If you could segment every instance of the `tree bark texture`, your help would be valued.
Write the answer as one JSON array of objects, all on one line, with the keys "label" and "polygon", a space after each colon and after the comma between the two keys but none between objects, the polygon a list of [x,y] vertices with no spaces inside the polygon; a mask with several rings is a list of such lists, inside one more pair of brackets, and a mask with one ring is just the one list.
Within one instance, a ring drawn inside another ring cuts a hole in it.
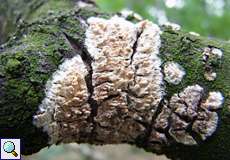
[{"label": "tree bark texture", "polygon": [[[33,117],[36,113],[40,104],[45,97],[45,92],[46,84],[58,67],[65,59],[69,59],[79,54],[85,60],[89,59],[85,43],[85,33],[87,28],[84,23],[91,17],[99,17],[109,19],[112,15],[101,13],[96,7],[77,8],[73,9],[70,1],[59,1],[52,0],[48,1],[32,2],[24,5],[31,11],[24,10],[21,14],[28,23],[23,22],[18,26],[17,30],[7,43],[3,44],[0,49],[0,137],[13,138],[22,138],[23,154],[27,155],[37,152],[48,145],[49,137],[41,128],[37,128],[33,123]],[[156,149],[160,142],[149,142],[148,138],[153,130],[153,124],[142,124],[145,129],[145,134],[139,136],[132,142],[124,141],[119,143],[129,143],[135,145],[153,153],[164,154],[172,159],[191,160],[195,159],[206,160],[224,160],[229,159],[230,145],[230,77],[230,43],[223,41],[214,39],[210,39],[190,34],[182,30],[174,30],[169,27],[162,26],[161,42],[161,46],[159,55],[164,64],[169,61],[179,62],[186,72],[186,75],[180,84],[176,85],[165,82],[166,94],[164,99],[169,100],[176,93],[181,93],[186,87],[197,84],[203,87],[205,93],[212,91],[220,91],[223,95],[225,99],[223,109],[217,111],[219,116],[218,125],[217,129],[214,134],[204,141],[194,135],[199,143],[196,145],[186,145],[172,141],[169,146],[165,145],[159,150]],[[210,59],[207,63],[203,62],[203,56],[204,48],[215,48],[219,49],[224,53],[221,62]],[[77,143],[107,144],[111,140],[98,141],[91,135],[82,135],[82,140]],[[215,81],[209,81],[205,78],[204,73],[213,69],[217,74]],[[10,21],[11,25],[15,26],[15,16],[10,11],[10,18],[7,16],[3,16],[4,21]],[[161,112],[163,107],[161,105],[153,118],[152,123]],[[98,114],[96,110],[88,120],[90,122]],[[1,29],[1,36],[8,34],[6,29]],[[34,10],[27,4],[37,4]],[[171,135],[166,135],[168,139],[172,139]],[[51,12],[54,6],[55,3],[55,12]],[[130,21],[133,21],[132,17],[128,17]],[[96,105],[92,102],[91,106]],[[7,3],[13,5],[15,4]]]}]

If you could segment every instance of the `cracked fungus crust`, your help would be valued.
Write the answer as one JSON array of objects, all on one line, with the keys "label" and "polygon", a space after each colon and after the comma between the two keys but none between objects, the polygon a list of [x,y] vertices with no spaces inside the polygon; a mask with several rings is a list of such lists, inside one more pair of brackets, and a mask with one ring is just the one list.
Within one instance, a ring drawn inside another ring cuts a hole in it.
[{"label": "cracked fungus crust", "polygon": [[94,60],[92,64],[93,71],[92,80],[94,91],[93,97],[99,104],[97,116],[95,116],[97,139],[101,141],[109,141],[113,143],[124,141],[134,141],[140,134],[144,134],[145,130],[143,123],[150,124],[160,102],[164,94],[163,81],[163,77],[160,66],[162,61],[158,58],[160,43],[160,31],[159,27],[149,21],[143,21],[137,24],[130,23],[122,18],[114,17],[109,20],[98,18],[92,18],[88,19],[89,27],[86,34],[86,41],[85,43],[90,53]]},{"label": "cracked fungus crust", "polygon": [[[39,111],[34,117],[34,124],[38,127],[43,127],[50,137],[50,144],[61,142],[72,142],[70,141],[83,142],[89,140],[95,143],[109,143],[134,142],[137,137],[146,133],[146,128],[144,124],[150,125],[152,121],[152,117],[156,112],[158,106],[164,95],[163,78],[160,67],[161,61],[158,56],[160,45],[160,30],[158,26],[149,21],[143,21],[137,24],[129,22],[122,18],[114,17],[108,20],[100,18],[93,17],[88,19],[89,27],[86,32],[86,36],[85,45],[88,51],[87,55],[88,59],[86,60],[78,55],[71,59],[64,62],[48,82],[46,88],[46,97],[39,107]],[[91,63],[88,60],[93,59]]]},{"label": "cracked fungus crust", "polygon": [[224,98],[220,92],[210,92],[208,98],[204,101],[204,89],[198,85],[189,86],[180,93],[173,96],[170,101],[169,105],[173,112],[171,120],[172,125],[169,130],[170,135],[174,138],[177,142],[190,145],[196,144],[197,142],[192,135],[192,131],[194,132],[204,140],[205,140],[215,132],[218,122],[218,116],[215,110],[222,108]]},{"label": "cracked fungus crust", "polygon": [[[88,27],[86,34],[85,44],[87,51],[70,59],[65,60],[47,83],[46,88],[46,97],[42,102],[37,113],[34,117],[34,124],[38,127],[42,128],[47,132],[50,137],[50,144],[62,142],[88,142],[97,144],[116,143],[135,143],[141,141],[143,145],[151,148],[160,153],[165,146],[169,146],[175,142],[187,145],[196,145],[201,140],[205,140],[215,132],[218,122],[218,114],[215,112],[222,107],[224,99],[221,93],[217,91],[209,92],[208,96],[202,87],[198,85],[188,86],[179,93],[176,93],[168,100],[164,98],[165,92],[163,81],[163,74],[161,68],[161,59],[158,57],[160,45],[160,30],[158,26],[149,21],[142,21],[136,24],[130,22],[120,17],[115,16],[110,19],[105,19],[93,17],[87,19]],[[174,84],[179,84],[185,75],[184,69],[178,64],[174,62],[166,62],[164,68],[165,80]],[[212,56],[221,58],[221,52],[212,48],[204,54],[205,67],[212,66]]]}]

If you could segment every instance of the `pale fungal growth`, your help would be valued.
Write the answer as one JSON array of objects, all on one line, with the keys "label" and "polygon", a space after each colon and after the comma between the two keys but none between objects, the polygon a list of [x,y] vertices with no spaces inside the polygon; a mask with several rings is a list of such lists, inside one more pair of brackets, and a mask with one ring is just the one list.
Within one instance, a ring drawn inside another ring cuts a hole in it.
[{"label": "pale fungal growth", "polygon": [[196,119],[193,124],[192,129],[192,130],[196,132],[201,136],[202,140],[205,140],[213,134],[216,130],[218,123],[218,114],[215,112],[211,112],[207,110],[203,110],[198,112],[198,115]]},{"label": "pale fungal growth", "polygon": [[216,69],[212,66],[215,66],[219,64],[220,64],[223,54],[223,53],[220,49],[211,47],[207,47],[205,48],[204,49],[203,56],[203,60],[205,64],[205,71],[204,76],[206,80],[210,81],[214,81],[216,79],[217,75],[217,74],[214,70]]},{"label": "pale fungal growth", "polygon": [[216,79],[217,75],[217,73],[215,72],[205,72],[204,75],[205,79],[209,81],[214,81]]},{"label": "pale fungal growth", "polygon": [[203,107],[209,110],[214,110],[221,109],[223,106],[224,99],[223,95],[219,92],[210,92],[208,97],[206,101],[204,101],[206,102],[202,104],[202,108]]},{"label": "pale fungal growth", "polygon": [[[161,45],[160,34],[161,32],[158,26],[147,20],[135,24],[128,21],[121,17],[115,16],[107,19],[92,17],[87,20],[88,26],[86,33],[85,46],[87,50],[83,55],[76,55],[72,58],[64,61],[46,84],[45,97],[39,107],[39,111],[34,116],[34,125],[44,130],[49,135],[50,139],[49,143],[88,142],[98,144],[127,142],[128,143],[136,143],[139,139],[160,153],[164,147],[176,142],[188,145],[195,145],[198,143],[191,133],[199,134],[204,141],[215,132],[218,124],[218,116],[215,111],[222,108],[223,104],[224,98],[220,92],[210,92],[205,101],[204,89],[198,85],[188,86],[182,91],[173,95],[169,101],[164,97],[165,93],[163,72],[164,72],[166,81],[173,84],[179,84],[185,75],[184,69],[177,62],[167,62],[161,70],[162,63],[159,57],[159,50]],[[223,57],[219,50],[212,47],[210,50],[206,49],[205,58],[204,60],[208,63],[213,56],[219,58]]]},{"label": "pale fungal growth", "polygon": [[65,60],[47,83],[46,88],[46,96],[39,108],[39,110],[34,117],[34,124],[38,127],[43,129],[50,137],[49,143],[68,142],[80,142],[89,140],[94,142],[119,143],[123,141],[134,142],[137,137],[146,133],[146,128],[145,124],[151,125],[153,116],[156,112],[159,105],[164,96],[163,75],[161,72],[161,59],[158,57],[160,45],[160,30],[158,26],[149,21],[143,21],[137,24],[134,24],[122,18],[115,16],[108,20],[94,17],[89,18],[87,22],[89,26],[86,33],[85,45],[89,54],[84,55],[94,60],[90,62],[77,55],[71,59]]},{"label": "pale fungal growth", "polygon": [[93,7],[92,1],[91,3],[87,3],[83,1],[77,1],[77,5],[76,6],[80,8],[91,7]]},{"label": "pale fungal growth", "polygon": [[[133,120],[141,121],[145,123],[150,123],[155,112],[164,94],[163,81],[163,76],[161,72],[161,61],[157,55],[159,53],[160,43],[160,30],[158,26],[149,21],[143,21],[137,24],[136,25],[122,18],[115,16],[108,20],[100,18],[92,18],[88,19],[89,27],[86,34],[86,39],[85,43],[89,52],[95,61],[92,64],[93,70],[92,81],[94,88],[93,98],[99,103],[98,113],[94,120],[99,124],[99,126],[109,127],[112,129],[96,127],[96,131],[101,136],[97,138],[104,141],[105,137],[113,142],[118,141],[127,141],[128,139],[137,137],[136,132],[132,132],[131,130],[135,130],[144,131],[141,123],[136,122]],[[123,123],[125,116],[126,122],[127,123]],[[131,123],[133,124],[131,128]]]},{"label": "pale fungal growth", "polygon": [[34,117],[34,124],[38,127],[43,127],[44,131],[46,131],[50,137],[49,143],[52,144],[57,142],[61,140],[64,142],[69,142],[68,138],[74,137],[75,141],[80,138],[79,136],[82,131],[86,132],[90,132],[91,124],[86,121],[90,114],[91,110],[87,102],[88,96],[87,85],[86,87],[85,77],[88,73],[79,55],[78,55],[73,58],[65,60],[63,64],[59,68],[53,75],[51,79],[47,82],[46,89],[46,98],[42,102],[42,103],[39,107],[39,111]]},{"label": "pale fungal growth", "polygon": [[98,135],[97,139],[101,141],[106,140],[110,140],[111,143],[117,143],[121,141],[127,141],[131,139],[135,139],[138,135],[143,134],[145,130],[140,122],[145,123],[151,123],[152,118],[164,94],[163,81],[163,76],[161,72],[161,61],[158,56],[160,45],[160,30],[158,26],[149,21],[143,21],[137,24],[136,25],[120,17],[115,16],[108,20],[94,17],[88,19],[89,28],[86,33],[86,37],[85,44],[90,54],[95,61],[92,64],[93,71],[92,78],[92,82],[94,89],[93,97],[99,104],[97,117],[95,117],[95,121],[98,125],[95,129]]},{"label": "pale fungal growth", "polygon": [[166,62],[166,64],[164,66],[164,75],[165,75],[164,79],[169,83],[175,84],[176,85],[180,83],[185,75],[186,74],[182,66],[177,63],[173,62]]},{"label": "pale fungal growth", "polygon": [[131,10],[127,9],[123,9],[120,13],[122,17],[125,17],[123,18],[128,19],[130,17],[135,19],[139,21],[143,20],[143,19],[140,15],[136,13]]},{"label": "pale fungal growth", "polygon": [[220,49],[216,48],[212,48],[212,49],[211,53],[216,56],[217,56],[217,58],[221,59],[223,55],[223,53]]},{"label": "pale fungal growth", "polygon": [[200,36],[200,34],[195,32],[191,32],[193,31],[190,32],[188,33],[194,36]]},{"label": "pale fungal growth", "polygon": [[198,106],[200,101],[202,97],[203,92],[203,88],[202,87],[198,85],[193,85],[195,86],[188,86],[188,87],[184,89],[184,91],[180,93],[173,96],[170,101],[170,106],[174,111],[176,113],[182,117],[187,117],[185,118],[192,120],[195,116],[196,118]]},{"label": "pale fungal growth", "polygon": [[181,30],[181,26],[178,24],[170,22],[167,22],[163,24],[163,26],[170,27],[172,30],[177,31]]},{"label": "pale fungal growth", "polygon": [[[224,98],[220,92],[210,92],[208,97],[203,103],[202,101],[204,94],[204,89],[198,85],[189,86],[180,93],[175,95],[171,98],[169,106],[170,106],[173,112],[171,119],[171,125],[169,131],[170,135],[178,142],[188,145],[193,145],[197,143],[190,133],[192,130],[201,136],[204,141],[215,132],[218,124],[218,115],[214,111],[221,108],[223,104]],[[192,128],[188,128],[192,122]]]},{"label": "pale fungal growth", "polygon": [[170,118],[172,113],[171,109],[166,106],[168,105],[164,105],[161,111],[154,122],[154,128],[160,130],[166,130],[169,125],[169,118]]},{"label": "pale fungal growth", "polygon": [[169,130],[169,133],[178,143],[182,143],[186,145],[196,145],[197,143],[193,137],[186,131],[188,129],[189,125],[189,123],[184,120],[174,113],[173,113],[171,117],[171,123],[172,123]]},{"label": "pale fungal growth", "polygon": [[206,47],[205,49],[204,47],[203,58],[205,61],[208,61],[209,58],[221,59],[223,55],[223,53],[220,49],[216,48]]}]

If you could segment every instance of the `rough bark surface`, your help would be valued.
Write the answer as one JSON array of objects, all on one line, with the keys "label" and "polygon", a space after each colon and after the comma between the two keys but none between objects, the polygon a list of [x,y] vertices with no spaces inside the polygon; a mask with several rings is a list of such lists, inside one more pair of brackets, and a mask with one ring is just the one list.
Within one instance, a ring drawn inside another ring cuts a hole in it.
[{"label": "rough bark surface", "polygon": [[[91,17],[97,17],[110,18],[110,15],[101,13],[96,8],[77,8],[70,11],[52,12],[45,16],[27,24],[21,24],[14,36],[5,44],[0,48],[0,137],[15,138],[21,138],[23,143],[23,154],[32,154],[49,145],[49,138],[46,132],[36,127],[33,123],[33,117],[37,112],[38,108],[45,96],[46,83],[64,60],[72,58],[77,55],[81,56],[84,62],[88,64],[93,63],[85,45],[86,20]],[[200,95],[204,100],[208,98],[208,94],[212,91],[221,91],[225,99],[223,110],[216,110],[219,116],[218,127],[214,134],[203,142],[202,138],[192,131],[191,134],[198,144],[193,146],[189,146],[178,142],[184,142],[180,139],[176,142],[173,138],[174,133],[178,132],[178,128],[167,127],[173,125],[173,120],[179,117],[188,124],[189,119],[185,118],[186,116],[191,118],[195,115],[191,114],[185,116],[175,111],[175,115],[171,116],[170,108],[166,102],[162,101],[159,108],[153,116],[153,123],[143,123],[137,119],[137,124],[129,124],[129,121],[123,121],[124,125],[130,126],[141,125],[137,130],[132,130],[133,133],[138,132],[144,128],[144,133],[134,138],[134,141],[113,139],[107,133],[104,140],[96,139],[94,134],[90,134],[85,130],[79,132],[78,143],[91,143],[96,144],[119,143],[128,143],[136,145],[154,153],[164,154],[173,159],[182,159],[221,160],[228,159],[230,150],[230,122],[230,113],[229,109],[230,101],[230,60],[230,43],[196,36],[190,34],[180,30],[174,30],[169,27],[161,27],[162,32],[161,37],[161,46],[159,55],[162,60],[163,65],[169,61],[178,62],[187,73],[178,85],[165,81],[166,94],[165,99],[170,101],[171,97],[175,97],[175,100],[170,103],[180,104],[182,100],[178,100],[187,87],[197,84],[203,87],[204,94]],[[112,104],[105,104],[108,102],[102,99],[103,107],[98,108],[97,104],[91,99],[89,99],[92,112],[86,120],[103,133],[104,130],[103,125],[97,122],[103,121],[103,114],[109,111]],[[205,47],[221,49],[224,54],[221,61],[216,61],[210,58],[204,62],[203,54]],[[34,11],[34,17],[46,15],[48,9],[52,10],[53,0],[45,2]],[[210,68],[218,74],[214,81],[208,81],[203,74]],[[63,5],[68,9],[72,8],[69,1],[57,1],[58,11],[60,11]],[[92,77],[86,77],[87,86],[91,93],[97,88],[92,84]],[[114,131],[118,117],[123,115],[119,114],[113,119],[114,126],[107,126],[104,128],[110,128]],[[119,97],[112,95],[107,100],[119,101]],[[199,115],[215,115],[212,109],[209,113]],[[163,121],[169,116],[173,117],[171,121]],[[170,145],[165,144],[166,137]],[[88,72],[92,72],[92,68],[88,68]],[[122,134],[122,126],[120,126],[120,134]],[[202,135],[205,135],[205,131],[202,131]],[[133,17],[128,17],[131,21]],[[185,96],[183,101],[187,101]],[[182,127],[186,123],[182,122]],[[163,134],[167,135],[164,139]],[[133,49],[135,52],[135,43]],[[180,95],[177,98],[175,94]]]}]

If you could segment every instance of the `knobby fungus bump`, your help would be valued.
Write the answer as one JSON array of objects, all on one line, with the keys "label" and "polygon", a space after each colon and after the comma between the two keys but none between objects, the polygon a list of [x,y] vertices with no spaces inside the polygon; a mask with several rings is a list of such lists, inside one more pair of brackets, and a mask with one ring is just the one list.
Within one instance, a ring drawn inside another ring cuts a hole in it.
[{"label": "knobby fungus bump", "polygon": [[164,75],[165,75],[164,79],[169,83],[175,84],[176,85],[180,83],[185,75],[186,74],[182,66],[181,67],[178,63],[172,62],[166,62],[166,64],[164,66]]},{"label": "knobby fungus bump", "polygon": [[214,81],[217,77],[217,73],[215,71],[215,66],[217,66],[221,64],[221,60],[222,60],[223,53],[220,49],[212,47],[205,47],[203,53],[203,59],[205,66],[205,71],[204,76],[206,80],[210,81]]}]

